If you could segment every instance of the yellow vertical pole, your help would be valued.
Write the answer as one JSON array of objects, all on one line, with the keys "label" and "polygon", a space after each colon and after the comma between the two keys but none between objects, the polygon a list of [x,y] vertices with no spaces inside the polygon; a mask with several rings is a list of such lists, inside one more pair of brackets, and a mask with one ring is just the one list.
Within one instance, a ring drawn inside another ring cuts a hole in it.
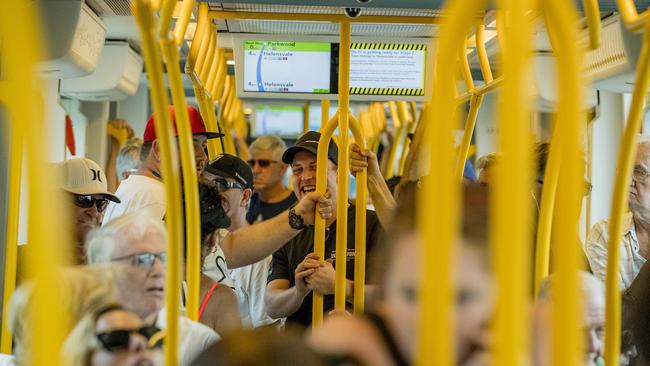
[{"label": "yellow vertical pole", "polygon": [[179,46],[182,43],[188,26],[195,0],[183,0],[181,7],[181,11],[174,30],[174,43]]},{"label": "yellow vertical pole", "polygon": [[349,153],[348,149],[349,143],[349,83],[350,61],[350,21],[340,21],[339,75],[339,97],[338,101],[339,119],[339,130],[338,179],[338,186],[336,232],[336,250],[337,254],[336,263],[335,304],[335,310],[344,311],[346,300],[346,277],[347,243],[347,220],[349,176]]},{"label": "yellow vertical pole", "polygon": [[578,21],[578,15],[572,4],[562,0],[544,1],[548,29],[554,29],[562,37],[557,37],[556,54],[558,65],[558,80],[559,100],[556,126],[563,129],[559,132],[562,161],[557,190],[557,209],[555,213],[557,236],[557,248],[554,252],[554,261],[558,278],[556,299],[552,306],[552,318],[553,328],[551,337],[553,365],[578,365],[584,362],[583,346],[584,336],[580,330],[582,321],[580,315],[582,307],[578,289],[578,271],[580,246],[576,239],[582,201],[584,164],[581,155],[581,138],[585,125],[585,117],[581,110],[583,81],[582,70],[582,50],[575,46],[578,42],[578,32],[575,26]]},{"label": "yellow vertical pole", "polygon": [[[317,155],[317,168],[316,191],[320,194],[325,194],[327,189],[327,166],[329,143],[338,124],[339,113],[337,112],[333,118],[329,121],[325,121],[321,127],[321,135],[318,146]],[[325,257],[325,234],[326,222],[320,215],[316,215],[314,224],[315,228],[314,237],[314,253],[318,255],[321,259]],[[317,292],[312,292],[312,327],[315,328],[323,324],[323,295]]]},{"label": "yellow vertical pole", "polygon": [[[366,252],[366,216],[367,194],[367,168],[356,174],[356,195],[355,218],[355,249],[354,272],[354,299],[353,304],[354,314],[363,314],[365,306]],[[357,145],[364,151],[367,147],[360,123],[350,114],[350,127]]]},{"label": "yellow vertical pole", "polygon": [[[399,160],[398,167],[398,175],[402,177],[404,170],[406,161],[411,144],[412,140],[408,136],[414,132],[417,125],[416,114],[417,110],[415,106],[415,102],[410,102],[410,114],[405,129],[405,134],[402,152]],[[404,114],[409,114],[408,112]]]},{"label": "yellow vertical pole", "polygon": [[156,134],[161,147],[161,170],[164,177],[167,210],[166,217],[166,223],[169,237],[167,247],[167,268],[165,297],[166,303],[166,333],[164,349],[166,366],[173,366],[178,364],[179,356],[178,352],[179,320],[180,304],[178,290],[180,286],[180,271],[181,245],[183,241],[180,196],[181,192],[178,159],[178,154],[173,139],[173,132],[168,109],[168,100],[163,81],[163,72],[160,51],[155,42],[154,25],[152,10],[148,1],[144,0],[137,0],[132,3],[132,8],[142,39],[142,47],[149,77],[151,98],[155,115],[155,124]]},{"label": "yellow vertical pole", "polygon": [[503,155],[496,168],[495,182],[490,210],[490,231],[493,266],[497,283],[497,300],[493,327],[495,344],[493,350],[495,364],[507,366],[516,366],[527,363],[529,359],[529,328],[528,324],[530,273],[529,262],[530,254],[527,245],[520,245],[530,240],[529,235],[532,219],[530,193],[532,182],[530,169],[532,138],[530,124],[525,122],[529,117],[533,102],[529,97],[530,79],[529,70],[532,53],[530,45],[532,33],[532,25],[524,15],[533,8],[530,0],[501,0],[496,3],[508,16],[511,21],[504,36],[505,50],[502,55],[504,81],[498,113],[499,129],[499,149]]},{"label": "yellow vertical pole", "polygon": [[467,33],[474,21],[468,14],[475,14],[485,6],[485,0],[458,0],[447,3],[445,10],[446,22],[441,25],[435,68],[434,89],[430,94],[432,98],[430,106],[436,113],[425,113],[423,121],[429,128],[424,129],[425,133],[423,144],[430,147],[430,166],[441,172],[436,178],[424,180],[417,211],[418,225],[423,240],[422,261],[423,280],[419,295],[420,326],[415,365],[420,366],[430,365],[449,366],[453,364],[453,322],[452,315],[453,293],[451,279],[453,252],[458,230],[459,182],[453,175],[454,169],[454,156],[453,135],[456,105],[454,92],[456,63],[458,46],[464,42]]},{"label": "yellow vertical pole", "polygon": [[305,133],[309,131],[310,108],[310,102],[308,101],[304,103],[303,110],[303,133]]},{"label": "yellow vertical pole", "polygon": [[[37,62],[42,60],[43,46],[37,6],[34,2],[13,1],[4,3],[0,15],[0,36],[2,40],[3,78],[0,82],[0,97],[6,105],[12,135],[19,138],[9,143],[20,145],[21,137],[29,131],[29,139],[23,139],[25,149],[27,194],[29,198],[28,211],[28,236],[27,277],[33,279],[37,290],[32,293],[34,307],[30,309],[27,333],[31,334],[29,348],[25,350],[26,364],[39,366],[60,364],[60,349],[69,325],[68,312],[60,308],[62,295],[58,289],[58,267],[67,263],[71,253],[65,242],[66,235],[63,231],[65,215],[51,215],[49,210],[43,209],[42,203],[46,202],[57,212],[61,212],[65,206],[59,190],[50,190],[53,186],[51,176],[44,159],[46,142],[43,108],[40,81],[36,73]],[[16,223],[11,221],[7,238],[16,237]],[[21,164],[12,161],[13,174],[20,174]],[[8,208],[16,210],[18,197],[13,197]],[[16,152],[19,146],[12,146],[12,151]],[[21,160],[18,156],[12,155],[12,159]],[[19,155],[23,154],[23,150],[18,150]],[[17,184],[14,176],[12,184]],[[12,189],[12,195],[18,193]]]},{"label": "yellow vertical pole", "polygon": [[[215,39],[216,37],[213,25],[211,23],[208,28],[210,32],[206,38],[208,43],[206,51],[204,55],[205,58],[202,62],[200,58],[196,63],[202,67],[199,71],[199,75],[201,82],[202,80],[203,85],[207,85],[208,76],[213,62],[215,62],[216,41]],[[200,52],[199,57],[202,56]]]},{"label": "yellow vertical pole", "polygon": [[321,125],[320,130],[322,131],[329,119],[330,100],[326,99],[322,99],[324,100],[321,100]]},{"label": "yellow vertical pole", "polygon": [[587,21],[589,33],[590,48],[594,50],[599,48],[601,43],[601,18],[600,9],[599,5],[598,0],[583,0],[583,5]]},{"label": "yellow vertical pole", "polygon": [[14,125],[9,127],[10,133],[10,140],[6,142],[10,145],[7,212],[8,216],[7,221],[5,255],[4,284],[3,297],[2,320],[2,336],[0,339],[0,352],[4,354],[12,354],[12,338],[11,333],[8,327],[8,309],[9,301],[15,289],[16,280],[18,239],[22,168],[23,158],[24,138],[22,129]]},{"label": "yellow vertical pole", "polygon": [[398,112],[396,103],[393,101],[389,101],[389,108],[392,121],[395,128],[395,133],[394,138],[389,150],[388,161],[384,175],[385,179],[389,179],[393,177],[395,173],[395,168],[394,168],[398,145],[402,135],[404,131],[404,123],[400,120]]},{"label": "yellow vertical pole", "polygon": [[637,148],[636,138],[641,126],[644,100],[646,92],[650,84],[650,19],[646,24],[643,39],[643,43],[637,69],[636,81],[627,122],[618,158],[614,192],[610,217],[608,253],[606,285],[607,291],[605,351],[606,366],[618,365],[620,349],[621,308],[621,301],[619,285],[620,238],[622,237],[622,217],[625,211],[629,189],[629,181],[632,174],[633,163]]},{"label": "yellow vertical pole", "polygon": [[470,108],[467,117],[458,156],[456,161],[455,176],[462,182],[465,163],[466,162],[471,142],[471,138],[473,134],[478,115],[484,96],[473,94],[470,100]]}]

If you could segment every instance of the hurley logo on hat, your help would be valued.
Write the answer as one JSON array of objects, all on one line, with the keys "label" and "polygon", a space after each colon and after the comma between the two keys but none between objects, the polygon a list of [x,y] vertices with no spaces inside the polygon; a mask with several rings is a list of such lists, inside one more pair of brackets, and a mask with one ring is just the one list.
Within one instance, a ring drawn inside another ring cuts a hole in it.
[{"label": "hurley logo on hat", "polygon": [[82,159],[73,159],[67,160],[59,164],[59,169],[62,176],[63,189],[68,192],[79,195],[104,195],[107,199],[120,204],[120,199],[108,191],[106,177],[104,173],[97,163],[89,159],[84,158]]}]

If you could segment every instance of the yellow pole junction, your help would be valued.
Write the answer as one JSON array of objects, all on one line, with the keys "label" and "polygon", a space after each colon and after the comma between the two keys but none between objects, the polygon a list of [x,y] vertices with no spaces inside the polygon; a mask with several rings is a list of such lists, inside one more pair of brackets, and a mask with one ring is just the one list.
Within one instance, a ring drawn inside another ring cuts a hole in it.
[{"label": "yellow pole junction", "polygon": [[[650,84],[650,20],[646,20],[645,30],[641,52],[638,62],[636,80],[632,100],[619,155],[610,218],[606,285],[607,291],[605,351],[606,366],[617,365],[620,351],[621,307],[621,302],[619,284],[619,277],[620,239],[622,235],[622,218],[625,211],[629,189],[629,182],[632,172],[637,146],[636,138],[641,126],[645,94]],[[620,6],[625,2],[619,1]]]},{"label": "yellow pole junction", "polygon": [[574,46],[578,43],[578,31],[575,26],[578,21],[578,14],[573,5],[563,0],[551,0],[544,3],[548,29],[553,28],[557,34],[561,34],[555,48],[558,66],[557,74],[559,97],[556,128],[561,128],[559,143],[561,147],[562,164],[557,187],[556,229],[558,234],[557,243],[558,250],[554,250],[554,261],[558,278],[555,300],[552,305],[552,316],[553,332],[551,336],[552,352],[552,365],[578,365],[583,363],[583,334],[580,330],[582,322],[581,316],[582,304],[579,294],[578,276],[580,245],[577,241],[576,235],[582,203],[584,163],[581,152],[581,137],[586,126],[586,117],[581,110],[584,83],[582,65],[582,49]]},{"label": "yellow pole junction", "polygon": [[336,251],[337,255],[336,262],[335,303],[335,310],[345,311],[346,293],[347,236],[349,170],[349,84],[350,62],[350,24],[347,20],[339,22],[340,32],[339,67],[339,98],[338,102],[339,122],[338,181],[337,179],[338,188],[336,225]]},{"label": "yellow pole junction", "polygon": [[647,10],[641,14],[638,13],[636,6],[633,0],[616,0],[617,5],[622,16],[625,24],[630,31],[637,32],[643,32],[645,28],[646,22],[650,21],[650,10]]},{"label": "yellow pole junction", "polygon": [[[3,10],[0,14],[0,35],[2,39],[3,77],[0,83],[0,96],[11,120],[10,126],[12,139],[12,162],[10,168],[12,190],[8,209],[17,213],[18,192],[15,186],[20,180],[14,175],[21,174],[20,156],[25,152],[27,193],[29,198],[28,217],[28,241],[29,249],[26,268],[29,278],[33,279],[36,290],[32,292],[34,306],[30,310],[26,331],[32,335],[25,351],[25,364],[40,366],[47,365],[60,365],[60,349],[68,329],[68,312],[60,309],[62,295],[58,289],[58,268],[67,262],[71,251],[65,243],[63,215],[52,215],[41,206],[43,201],[55,208],[66,207],[58,190],[48,190],[53,186],[50,173],[44,160],[46,141],[43,111],[40,82],[35,72],[37,64],[42,58],[43,46],[37,6],[33,2],[12,1],[3,3]],[[15,249],[17,224],[14,217],[9,223],[7,235],[9,252]],[[11,282],[15,272],[5,279],[4,300],[5,305],[11,292]],[[8,332],[3,331],[3,348],[11,343],[6,339]],[[25,151],[19,149],[22,140]],[[28,132],[30,138],[21,139]]]},{"label": "yellow pole junction", "polygon": [[423,122],[430,127],[425,129],[424,146],[430,146],[429,164],[441,173],[434,179],[423,180],[423,186],[418,202],[427,202],[417,206],[418,227],[422,236],[422,275],[423,281],[419,293],[420,325],[415,366],[436,365],[445,366],[453,364],[453,331],[452,306],[454,298],[451,279],[454,246],[457,240],[459,196],[459,182],[453,175],[455,154],[453,141],[454,117],[456,108],[454,88],[457,63],[458,46],[465,42],[465,35],[475,21],[465,15],[470,14],[477,14],[486,3],[481,0],[460,0],[447,3],[445,10],[446,22],[441,25],[435,68],[434,89],[430,94],[432,98],[427,108],[432,108],[436,113],[424,113],[426,118]]},{"label": "yellow pole junction", "polygon": [[155,115],[155,126],[157,139],[161,147],[161,168],[164,179],[166,198],[166,222],[168,233],[167,256],[168,254],[165,298],[166,302],[166,336],[164,348],[166,366],[173,366],[178,364],[179,356],[178,352],[179,320],[180,303],[178,293],[181,285],[180,270],[181,247],[183,240],[182,224],[183,226],[182,209],[179,198],[181,193],[178,154],[174,140],[172,126],[167,106],[168,102],[167,96],[163,81],[163,72],[160,51],[155,42],[154,25],[152,9],[149,2],[145,0],[132,1],[132,10],[142,37],[142,47],[149,77],[151,98]]},{"label": "yellow pole junction", "polygon": [[502,156],[496,168],[490,208],[490,231],[492,260],[496,281],[497,295],[493,331],[494,337],[493,358],[496,365],[515,366],[527,363],[530,357],[529,346],[530,271],[529,260],[529,246],[521,244],[530,240],[529,233],[532,222],[530,193],[532,178],[530,167],[531,160],[532,133],[528,121],[532,107],[529,90],[531,77],[528,72],[532,58],[531,42],[532,26],[525,15],[532,7],[532,0],[501,0],[496,3],[509,18],[508,27],[504,36],[505,50],[502,55],[504,82],[499,96],[498,123],[499,127],[498,143]]}]

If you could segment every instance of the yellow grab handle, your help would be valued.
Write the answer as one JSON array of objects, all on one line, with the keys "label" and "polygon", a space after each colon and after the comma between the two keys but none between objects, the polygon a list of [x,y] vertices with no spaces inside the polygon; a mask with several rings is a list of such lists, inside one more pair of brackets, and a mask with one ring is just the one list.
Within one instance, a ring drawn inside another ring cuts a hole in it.
[{"label": "yellow grab handle", "polygon": [[326,99],[322,99],[324,100],[321,100],[321,126],[319,130],[320,132],[323,129],[329,120],[329,118],[330,100]]},{"label": "yellow grab handle", "polygon": [[165,294],[166,306],[166,334],[164,348],[166,366],[173,366],[178,365],[179,359],[178,344],[180,303],[177,289],[181,287],[180,274],[181,246],[183,241],[182,228],[182,217],[180,199],[181,195],[178,157],[168,107],[168,101],[165,87],[163,81],[163,72],[160,52],[155,41],[152,10],[147,1],[143,0],[132,1],[132,10],[139,28],[142,40],[142,47],[150,85],[151,98],[155,115],[155,123],[156,135],[161,147],[161,171],[164,178],[166,198],[166,224],[168,232],[166,290]]},{"label": "yellow grab handle", "polygon": [[404,131],[404,122],[400,120],[399,114],[398,112],[396,103],[393,101],[389,101],[389,107],[391,118],[395,127],[395,133],[394,138],[391,145],[389,149],[388,162],[386,166],[386,170],[384,173],[384,178],[389,179],[393,177],[395,169],[394,168],[397,152],[402,135]]},{"label": "yellow grab handle", "polygon": [[[316,192],[322,195],[326,193],[327,187],[327,166],[329,142],[332,138],[334,131],[337,128],[339,115],[338,110],[333,118],[328,122],[321,126],[321,135],[318,146],[317,155],[317,165]],[[325,235],[326,221],[319,215],[315,215],[314,251],[322,260],[325,256]],[[323,321],[323,295],[317,292],[312,292],[313,299],[312,303],[312,328],[319,327]]]},{"label": "yellow grab handle", "polygon": [[477,119],[484,96],[482,95],[473,95],[470,101],[470,108],[465,125],[464,132],[456,162],[455,175],[460,182],[462,183],[465,164],[467,159],[472,137]]},{"label": "yellow grab handle", "polygon": [[624,22],[629,30],[635,32],[642,32],[645,28],[646,22],[650,21],[650,11],[647,10],[641,14],[638,13],[636,6],[633,0],[616,0],[616,2]]},{"label": "yellow grab handle", "polygon": [[177,1],[175,0],[162,0],[160,11],[159,26],[159,33],[158,35],[160,39],[167,39],[171,28],[171,21],[175,6]]},{"label": "yellow grab handle", "polygon": [[208,15],[209,5],[206,3],[199,3],[198,8],[197,27],[191,43],[186,66],[186,71],[188,74],[193,71],[198,72],[197,63],[198,55],[206,35],[210,20]]},{"label": "yellow grab handle", "polygon": [[592,50],[595,50],[599,48],[601,43],[601,32],[602,26],[601,21],[600,8],[598,0],[583,0],[583,5],[588,27],[589,33],[589,45]]},{"label": "yellow grab handle", "polygon": [[[210,32],[207,38],[207,49],[204,55],[205,58],[201,64],[202,68],[199,72],[199,76],[201,81],[203,85],[207,86],[207,81],[212,64],[215,62],[216,44],[216,36],[212,24],[207,28],[209,28]],[[201,57],[201,55],[198,56]]]},{"label": "yellow grab handle", "polygon": [[620,349],[621,315],[621,301],[619,285],[619,275],[620,247],[622,235],[622,220],[626,207],[629,190],[629,181],[632,174],[632,170],[637,147],[636,139],[641,127],[645,95],[650,85],[650,20],[646,25],[640,57],[638,62],[636,80],[629,113],[618,159],[614,192],[610,217],[606,284],[607,292],[605,350],[605,360],[607,366],[618,365]]},{"label": "yellow grab handle", "polygon": [[472,92],[474,89],[474,83],[466,53],[467,48],[466,47],[466,42],[463,42],[462,46],[459,49],[459,55],[458,55],[460,63],[461,71],[463,78],[466,87],[468,92]]},{"label": "yellow grab handle", "polygon": [[195,0],[183,0],[180,13],[174,31],[174,40],[176,45],[180,46],[183,41],[188,26]]},{"label": "yellow grab handle", "polygon": [[476,29],[475,39],[476,41],[476,47],[480,65],[481,70],[485,84],[490,84],[493,80],[493,76],[490,64],[489,59],[485,45],[484,34],[484,25],[480,24]]},{"label": "yellow grab handle", "polygon": [[180,152],[183,187],[183,191],[185,199],[185,243],[187,250],[186,273],[187,289],[186,314],[191,320],[199,321],[200,279],[201,268],[200,259],[201,246],[200,225],[200,214],[197,173],[193,139],[188,114],[185,94],[180,69],[179,51],[177,45],[171,40],[161,40],[161,49],[168,55],[164,58],[168,60],[167,69],[173,103],[175,107],[176,122],[178,131],[178,139]]}]

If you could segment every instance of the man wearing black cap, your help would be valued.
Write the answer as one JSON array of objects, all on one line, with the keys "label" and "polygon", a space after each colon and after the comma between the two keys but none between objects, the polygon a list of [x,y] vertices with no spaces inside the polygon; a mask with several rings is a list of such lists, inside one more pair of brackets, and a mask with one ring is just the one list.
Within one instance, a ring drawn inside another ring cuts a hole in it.
[{"label": "man wearing black cap", "polygon": [[[266,289],[266,280],[271,266],[271,255],[260,261],[246,266],[230,270],[221,267],[225,262],[225,258],[219,259],[224,254],[217,244],[214,251],[205,258],[203,273],[217,281],[221,273],[229,273],[239,300],[239,309],[244,325],[250,327],[268,326],[278,322],[267,315],[264,304],[264,296]],[[251,167],[238,157],[224,153],[217,156],[206,165],[202,178],[205,184],[217,188],[222,198],[222,205],[231,223],[227,230],[231,232],[251,225],[246,219],[251,200],[254,177]]]},{"label": "man wearing black cap", "polygon": [[[297,227],[302,226],[302,231],[284,246],[273,254],[272,270],[269,276],[265,301],[270,316],[276,318],[287,317],[287,321],[303,325],[310,325],[312,317],[312,290],[324,295],[324,312],[334,308],[334,286],[336,258],[341,258],[336,252],[336,208],[336,199],[332,199],[332,217],[326,220],[325,258],[320,258],[314,253],[314,226],[304,226],[299,220],[289,220]],[[293,171],[292,180],[293,189],[299,200],[315,191],[316,187],[317,152],[320,136],[318,132],[310,131],[299,138],[296,145],[286,150],[282,158],[283,162],[291,165]],[[346,297],[350,302],[353,297],[355,208],[349,206],[347,227],[348,233],[347,252],[345,256],[347,264],[347,274]],[[337,171],[338,149],[331,140],[328,151],[327,184],[328,193],[334,198],[337,194]],[[368,254],[372,256],[372,250],[381,232],[381,228],[374,212],[367,210],[366,242]]]}]

